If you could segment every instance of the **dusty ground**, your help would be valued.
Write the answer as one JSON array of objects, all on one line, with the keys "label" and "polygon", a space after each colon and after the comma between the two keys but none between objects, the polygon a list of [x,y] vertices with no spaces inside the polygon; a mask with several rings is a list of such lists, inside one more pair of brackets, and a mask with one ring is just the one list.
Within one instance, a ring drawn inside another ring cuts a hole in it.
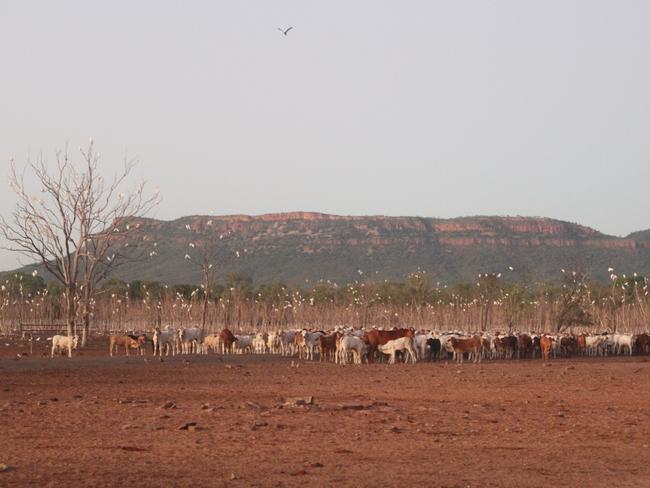
[{"label": "dusty ground", "polygon": [[[1,343],[0,356],[0,462],[11,467],[0,474],[0,486],[322,486],[385,486],[498,487],[545,486],[626,487],[650,486],[650,361],[641,357],[625,358],[556,360],[546,367],[539,361],[484,362],[480,365],[439,364],[347,366],[304,362],[293,368],[290,359],[268,356],[193,357],[158,360],[106,356],[105,348],[87,351],[73,359],[40,357],[43,346],[28,357],[13,359],[25,346]],[[314,396],[313,406],[281,406],[284,398]],[[178,430],[186,422],[197,422],[194,429]],[[167,401],[174,401],[177,408],[160,408]]]}]

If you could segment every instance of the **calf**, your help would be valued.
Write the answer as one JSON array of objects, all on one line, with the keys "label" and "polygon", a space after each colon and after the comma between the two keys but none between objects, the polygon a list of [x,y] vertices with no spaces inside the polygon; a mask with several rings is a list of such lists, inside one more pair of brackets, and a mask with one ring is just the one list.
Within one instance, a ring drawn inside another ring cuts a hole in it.
[{"label": "calf", "polygon": [[388,331],[373,329],[366,334],[366,341],[368,345],[368,358],[369,362],[372,362],[373,355],[379,345],[383,345],[392,340],[398,339],[402,337],[414,338],[415,333],[414,329],[397,329]]},{"label": "calf", "polygon": [[457,362],[463,363],[464,359],[464,353],[469,353],[473,354],[474,358],[473,362],[481,362],[481,355],[482,341],[479,336],[475,336],[467,339],[459,339],[455,337],[451,337],[450,344],[454,352]]},{"label": "calf", "polygon": [[135,335],[131,334],[127,334],[128,336],[129,337],[139,342],[138,354],[141,355],[146,355],[146,347],[147,343],[151,343],[153,348],[153,344],[150,338],[149,340],[145,334]]},{"label": "calf", "polygon": [[208,354],[211,348],[215,352],[221,352],[222,348],[222,340],[220,335],[216,334],[212,334],[206,336],[203,340],[202,348],[201,349],[203,354]]},{"label": "calf", "polygon": [[128,335],[111,335],[109,338],[109,355],[112,357],[115,349],[119,346],[123,346],[125,349],[125,355],[129,357],[129,349],[134,349],[139,350],[144,342],[144,336],[140,336],[137,340]]},{"label": "calf", "polygon": [[72,357],[72,350],[77,348],[79,339],[77,335],[71,336],[56,335],[52,337],[52,344],[51,357],[54,357],[55,352],[63,351],[66,347],[68,350],[68,357]]}]

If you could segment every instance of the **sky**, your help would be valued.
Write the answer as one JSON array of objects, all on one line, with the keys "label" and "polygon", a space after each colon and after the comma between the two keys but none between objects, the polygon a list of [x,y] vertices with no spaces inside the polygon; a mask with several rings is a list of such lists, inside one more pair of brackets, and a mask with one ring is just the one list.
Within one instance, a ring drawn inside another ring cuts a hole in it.
[{"label": "sky", "polygon": [[[650,28],[650,2],[629,0],[447,0],[375,0],[87,1],[0,1],[0,172],[7,176],[12,157],[19,167],[40,155],[52,162],[58,149],[83,145],[92,137],[107,176],[121,167],[125,154],[140,161],[132,177],[147,180],[152,190],[159,187],[163,200],[152,216],[166,220],[192,214],[252,214],[304,210],[349,215],[409,215],[442,218],[470,215],[518,215],[551,217],[584,224],[614,236],[649,228],[650,180]],[[0,192],[0,213],[8,215],[16,201],[10,189]],[[16,255],[0,250],[0,269],[12,269],[18,262]],[[286,37],[277,29],[293,26]]]}]

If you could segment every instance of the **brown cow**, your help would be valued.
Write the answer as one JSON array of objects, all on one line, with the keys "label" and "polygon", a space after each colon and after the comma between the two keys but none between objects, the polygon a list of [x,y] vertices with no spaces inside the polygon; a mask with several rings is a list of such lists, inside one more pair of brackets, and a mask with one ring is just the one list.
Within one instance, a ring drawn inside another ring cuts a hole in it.
[{"label": "brown cow", "polygon": [[532,357],[533,351],[533,342],[531,337],[527,334],[521,333],[518,338],[519,354],[519,358],[523,358]]},{"label": "brown cow", "polygon": [[337,342],[342,333],[336,332],[330,335],[321,336],[317,339],[319,347],[320,362],[323,362],[327,359],[333,359],[335,356],[337,348]]},{"label": "brown cow", "polygon": [[362,339],[368,344],[368,363],[372,362],[377,346],[384,345],[389,341],[403,337],[415,337],[415,331],[412,327],[408,329],[396,329],[387,331],[375,329],[370,330]]},{"label": "brown cow", "polygon": [[540,346],[543,360],[548,360],[553,346],[554,339],[543,334],[540,339]]},{"label": "brown cow", "polygon": [[576,339],[578,354],[583,355],[587,354],[586,353],[586,333],[585,335],[584,333],[577,336]]},{"label": "brown cow", "polygon": [[233,344],[238,340],[226,326],[220,333],[219,335],[221,339],[224,348],[223,353],[230,352]]},{"label": "brown cow", "polygon": [[560,337],[560,350],[566,357],[570,357],[572,355],[576,354],[578,347],[578,343],[576,338],[572,336]]},{"label": "brown cow", "polygon": [[129,349],[140,349],[144,345],[145,341],[145,336],[139,336],[137,340],[132,338],[127,335],[111,335],[109,338],[109,355],[113,357],[113,352],[117,346],[124,346],[126,356],[129,356]]},{"label": "brown cow", "polygon": [[650,337],[647,333],[643,333],[636,336],[636,341],[635,345],[636,349],[639,354],[648,354],[650,347]]},{"label": "brown cow", "polygon": [[497,357],[501,358],[502,357],[506,359],[512,359],[514,355],[517,348],[518,341],[517,337],[510,335],[512,336],[499,337],[495,337],[494,341]]},{"label": "brown cow", "polygon": [[452,336],[449,341],[456,357],[456,361],[462,364],[464,360],[464,353],[472,353],[474,356],[473,362],[481,362],[481,357],[482,341],[480,337],[476,336],[465,339],[459,339]]}]

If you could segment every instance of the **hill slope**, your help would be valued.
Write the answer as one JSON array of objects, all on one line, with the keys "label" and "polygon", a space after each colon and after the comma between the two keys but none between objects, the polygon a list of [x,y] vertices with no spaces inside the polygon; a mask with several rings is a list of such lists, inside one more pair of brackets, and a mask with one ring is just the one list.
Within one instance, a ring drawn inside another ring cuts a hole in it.
[{"label": "hill slope", "polygon": [[137,240],[145,252],[145,258],[118,270],[115,276],[124,279],[157,280],[166,283],[200,283],[200,271],[185,259],[186,253],[198,258],[197,248],[189,247],[190,242],[199,243],[208,236],[216,243],[215,259],[217,279],[232,271],[247,276],[259,283],[281,282],[305,285],[325,279],[341,283],[357,280],[403,280],[408,273],[421,269],[430,273],[435,281],[448,282],[473,281],[479,272],[503,272],[507,279],[559,280],[561,268],[586,270],[594,278],[608,280],[607,268],[612,266],[619,272],[650,274],[650,241],[630,236],[623,238],[608,236],[588,227],[546,218],[514,217],[469,217],[450,219],[370,216],[354,217],[299,212],[256,216],[190,216],[171,221],[144,219],[137,221],[139,225]]}]

